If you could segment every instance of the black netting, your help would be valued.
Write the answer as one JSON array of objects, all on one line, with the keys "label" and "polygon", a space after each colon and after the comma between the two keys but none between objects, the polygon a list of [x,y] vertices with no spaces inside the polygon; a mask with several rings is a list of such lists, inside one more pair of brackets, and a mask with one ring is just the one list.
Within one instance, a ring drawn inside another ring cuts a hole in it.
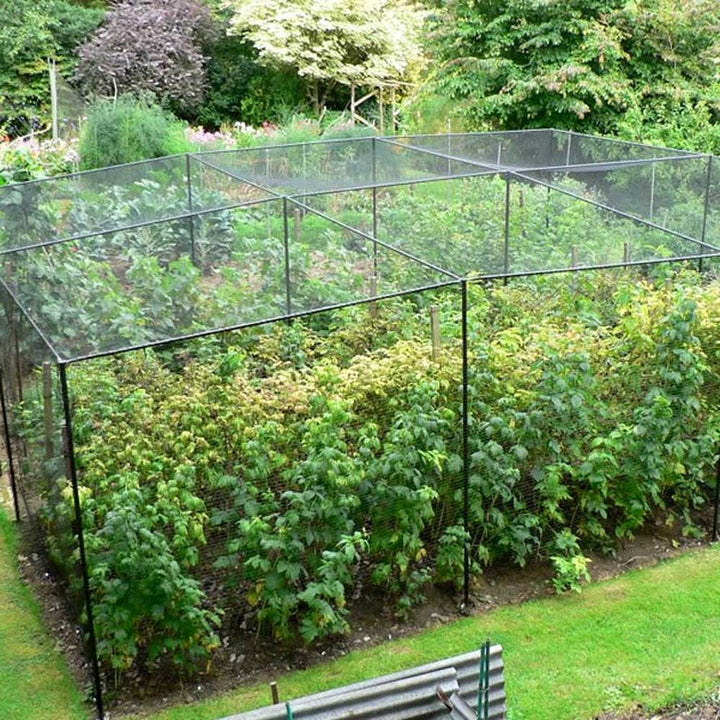
[{"label": "black netting", "polygon": [[708,156],[666,160],[643,160],[628,164],[598,165],[579,170],[531,171],[523,174],[567,191],[583,199],[589,200],[696,240],[701,240],[708,178]]},{"label": "black netting", "polygon": [[689,257],[702,254],[701,244],[618,214],[602,206],[587,202],[587,188],[577,183],[568,193],[550,187],[514,178],[510,182],[507,262],[505,272],[520,273],[658,260],[676,257]]},{"label": "black netting", "polygon": [[589,136],[571,132],[546,129],[501,132],[411,136],[398,139],[405,145],[427,152],[477,164],[485,167],[506,170],[522,170],[622,163],[667,158],[699,157],[696,153],[679,150],[670,150],[606,138]]},{"label": "black netting", "polygon": [[[604,547],[660,508],[689,523],[704,500],[699,489],[713,456],[699,389],[707,361],[714,368],[713,305],[693,317],[692,298],[673,294],[666,270],[649,265],[688,257],[699,270],[714,267],[720,238],[720,164],[707,156],[550,130],[520,132],[343,140],[190,155],[0,188],[0,359],[21,512],[38,530],[50,563],[63,579],[73,616],[88,629],[81,602],[82,581],[71,471],[76,460],[100,660],[107,678],[139,687],[150,670],[181,677],[214,658],[222,664],[282,640],[288,657],[298,636],[313,642],[351,632],[371,615],[406,616],[432,586],[465,592],[465,550],[473,577],[494,560],[524,563],[534,556],[573,558],[586,546]],[[651,422],[674,438],[662,483],[636,515],[631,477],[644,472],[641,429]],[[68,371],[76,455],[69,454],[59,370]],[[598,506],[590,458],[601,460],[614,497]],[[617,464],[593,453],[617,442]],[[633,317],[635,296],[652,308],[647,316]],[[620,403],[611,394],[614,373],[623,381]],[[598,272],[598,266],[631,264],[639,268]],[[655,356],[642,343],[653,336]]]},{"label": "black netting", "polygon": [[203,162],[236,177],[251,182],[280,194],[304,197],[313,193],[319,193],[445,177],[477,174],[483,171],[470,163],[451,159],[434,153],[422,152],[388,139],[365,138],[357,140],[346,140],[285,146],[276,146],[203,154]]}]

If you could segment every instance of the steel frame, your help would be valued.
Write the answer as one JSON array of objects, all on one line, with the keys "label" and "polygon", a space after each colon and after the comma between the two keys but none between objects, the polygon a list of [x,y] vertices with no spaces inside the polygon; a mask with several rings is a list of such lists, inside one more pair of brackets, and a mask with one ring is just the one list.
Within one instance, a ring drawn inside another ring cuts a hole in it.
[{"label": "steel frame", "polygon": [[[471,284],[562,273],[572,273],[683,262],[699,262],[701,268],[704,259],[720,257],[720,247],[707,242],[706,233],[713,156],[676,151],[669,155],[644,159],[575,165],[566,165],[527,169],[478,162],[461,155],[439,152],[411,144],[427,136],[390,136],[272,145],[273,150],[347,143],[366,143],[370,146],[372,183],[283,193],[213,162],[214,158],[251,153],[259,149],[217,151],[176,156],[179,162],[184,159],[188,212],[157,220],[150,220],[115,228],[92,231],[63,238],[46,239],[34,244],[0,250],[0,258],[68,242],[79,243],[87,239],[162,223],[187,221],[191,231],[191,253],[194,259],[194,217],[281,201],[283,210],[285,313],[255,320],[63,358],[43,331],[40,324],[12,291],[12,279],[4,278],[0,267],[0,286],[52,354],[59,370],[64,421],[67,432],[67,460],[72,488],[88,634],[97,716],[103,718],[103,692],[93,620],[93,605],[83,533],[72,425],[72,409],[66,369],[72,364],[138,350],[169,346],[195,339],[262,325],[292,320],[351,306],[355,306],[442,288],[457,287],[461,295],[463,505],[463,525],[469,538],[469,474],[470,470],[469,427],[468,289]],[[474,274],[463,276],[428,261],[378,237],[377,196],[381,189],[441,181],[453,181],[501,174],[506,182],[504,218],[503,272]],[[700,254],[690,253],[671,257],[631,260],[626,256],[623,262],[518,271],[511,271],[509,261],[510,187],[513,180],[547,188],[591,205],[630,222],[663,232],[701,250]],[[444,279],[420,286],[302,311],[293,311],[290,282],[289,208],[297,208],[316,215],[372,244],[373,268],[377,273],[377,250],[381,248],[434,272]],[[681,162],[688,159],[704,159],[708,163],[701,237],[697,238],[678,232],[596,201],[527,174],[544,171],[581,173],[665,162]],[[192,168],[193,161],[262,191],[267,197],[211,209],[193,209]],[[388,147],[402,148],[411,154],[433,156],[447,161],[448,172],[412,179],[378,180],[377,153],[378,142]],[[307,197],[372,190],[372,231],[368,234],[306,204]],[[5,390],[5,378],[0,367],[0,401],[16,519],[21,517],[11,434],[11,411]],[[464,601],[469,604],[470,568],[470,545],[466,539],[464,551]],[[713,539],[717,539],[720,510],[720,467],[718,463],[718,478],[716,483]],[[516,135],[543,131],[528,130],[499,133],[447,134],[449,148],[452,138],[486,135]],[[657,150],[648,145],[598,138],[615,145]],[[453,161],[469,169],[467,173],[452,173]],[[151,165],[153,161],[141,161],[131,166]],[[95,170],[79,174],[83,176],[103,172]],[[60,180],[74,179],[78,175],[65,175]],[[569,137],[591,137],[568,132]],[[19,184],[25,186],[58,179]]]}]

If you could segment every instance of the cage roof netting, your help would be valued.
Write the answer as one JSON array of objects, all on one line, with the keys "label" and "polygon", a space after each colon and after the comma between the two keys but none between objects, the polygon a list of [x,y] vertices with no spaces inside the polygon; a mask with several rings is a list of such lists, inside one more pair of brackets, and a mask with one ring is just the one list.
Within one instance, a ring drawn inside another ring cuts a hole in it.
[{"label": "cage roof netting", "polygon": [[476,278],[489,278],[717,255],[720,242],[720,163],[712,156],[554,130],[347,139],[190,154],[0,187],[0,286],[6,305],[14,307],[58,361],[66,362],[221,331]]}]

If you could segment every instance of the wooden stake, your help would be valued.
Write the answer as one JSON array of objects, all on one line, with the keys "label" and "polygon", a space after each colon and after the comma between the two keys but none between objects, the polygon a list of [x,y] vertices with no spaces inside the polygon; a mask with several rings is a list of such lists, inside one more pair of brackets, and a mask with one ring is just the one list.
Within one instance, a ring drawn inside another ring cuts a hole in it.
[{"label": "wooden stake", "polygon": [[571,264],[573,268],[577,267],[579,263],[578,254],[578,248],[575,244],[571,248]]},{"label": "wooden stake", "polygon": [[43,362],[43,392],[44,424],[45,446],[45,456],[46,460],[50,460],[54,455],[54,449],[53,430],[54,426],[53,409],[52,382],[52,366],[50,362]]},{"label": "wooden stake", "polygon": [[272,697],[272,704],[279,704],[279,696],[277,682],[273,680],[270,684],[271,693]]},{"label": "wooden stake", "polygon": [[624,243],[623,256],[623,263],[627,264],[630,263],[631,258],[630,249],[630,244],[627,242]]},{"label": "wooden stake", "polygon": [[[370,297],[377,297],[377,275],[370,276]],[[374,319],[376,319],[378,315],[378,310],[377,303],[373,301],[370,304],[370,316]]]},{"label": "wooden stake", "polygon": [[432,357],[433,361],[438,362],[440,358],[441,350],[441,339],[438,312],[438,308],[435,304],[430,307],[430,320],[432,349]]},{"label": "wooden stake", "polygon": [[49,76],[50,84],[51,106],[52,130],[52,140],[58,140],[59,136],[59,124],[58,120],[59,116],[58,103],[57,80],[57,74],[56,64],[54,59],[49,59]]}]

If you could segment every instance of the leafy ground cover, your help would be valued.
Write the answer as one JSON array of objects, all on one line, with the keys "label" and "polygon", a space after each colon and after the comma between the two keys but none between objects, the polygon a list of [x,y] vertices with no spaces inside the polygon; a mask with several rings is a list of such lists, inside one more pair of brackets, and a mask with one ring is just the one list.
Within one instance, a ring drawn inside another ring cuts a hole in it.
[{"label": "leafy ground cover", "polygon": [[18,575],[16,558],[19,551],[18,536],[4,509],[0,506],[0,717],[9,720],[45,720],[51,717],[58,720],[80,720],[89,717],[89,712],[72,680],[61,655],[55,648],[42,623],[38,604]]},{"label": "leafy ground cover", "polygon": [[[658,514],[698,535],[692,514],[707,501],[718,434],[717,349],[720,286],[694,273],[659,270],[513,282],[506,287],[472,286],[469,299],[470,423],[469,528],[463,528],[460,315],[458,288],[448,288],[265,327],[70,367],[80,491],[100,656],[112,688],[149,674],[187,676],[211,664],[226,637],[257,634],[288,644],[324,642],[349,631],[350,604],[379,592],[402,619],[434,584],[450,593],[462,586],[464,545],[468,544],[473,577],[493,563],[525,564],[538,556],[554,563],[558,591],[576,587],[587,572],[586,549],[612,552],[619,539],[630,537]],[[267,204],[204,216],[191,232],[185,220],[109,232],[136,216],[159,216],[187,202],[170,161],[156,176],[120,186],[99,184],[77,202],[60,202],[46,186],[31,186],[30,207],[10,203],[9,215],[18,232],[0,239],[12,243],[108,222],[107,234],[11,256],[18,293],[65,356],[231,323],[240,309],[266,314],[284,304],[283,218]],[[418,249],[434,238],[439,262],[460,263],[473,253],[497,258],[497,223],[479,227],[506,189],[500,179],[384,190],[379,194],[380,232]],[[637,236],[633,224],[603,218],[592,205],[554,200],[544,188],[518,187],[512,211],[513,259],[566,265],[577,236],[587,257],[620,251],[632,238],[634,250],[673,255],[661,232]],[[374,261],[372,244],[310,212],[297,211],[291,236],[291,301],[303,309],[364,295]],[[80,590],[72,500],[58,437],[47,443],[41,375],[29,372],[16,427],[27,449],[22,470],[31,476],[51,558],[77,594]],[[359,227],[370,220],[367,192],[314,198],[312,202]],[[382,257],[379,275],[417,288],[417,268]],[[431,304],[441,317],[443,348],[432,358],[427,327]],[[210,184],[196,199],[200,207],[220,208],[227,189]],[[187,255],[194,238],[195,264]]]},{"label": "leafy ground cover", "polygon": [[[395,612],[402,618],[433,583],[451,590],[462,585],[463,561],[458,330],[452,296],[433,295],[446,321],[442,362],[431,360],[426,333],[428,299],[399,300],[377,309],[351,309],[328,318],[237,334],[176,349],[101,360],[71,373],[81,491],[101,657],[120,682],[126,672],[172,664],[187,671],[213,657],[221,638],[244,628],[286,642],[325,640],[348,631],[349,603],[374,589],[394,601]],[[470,536],[472,571],[477,576],[492,562],[524,564],[538,555],[554,562],[558,591],[576,586],[586,572],[585,549],[612,550],[619,538],[630,537],[658,513],[697,535],[692,513],[706,502],[716,439],[716,333],[720,287],[691,274],[654,279],[633,276],[521,284],[472,292]],[[45,463],[54,472],[44,490],[42,516],[54,561],[77,588],[71,498],[61,463]],[[29,392],[22,417],[23,438],[39,450],[41,402]]]}]

